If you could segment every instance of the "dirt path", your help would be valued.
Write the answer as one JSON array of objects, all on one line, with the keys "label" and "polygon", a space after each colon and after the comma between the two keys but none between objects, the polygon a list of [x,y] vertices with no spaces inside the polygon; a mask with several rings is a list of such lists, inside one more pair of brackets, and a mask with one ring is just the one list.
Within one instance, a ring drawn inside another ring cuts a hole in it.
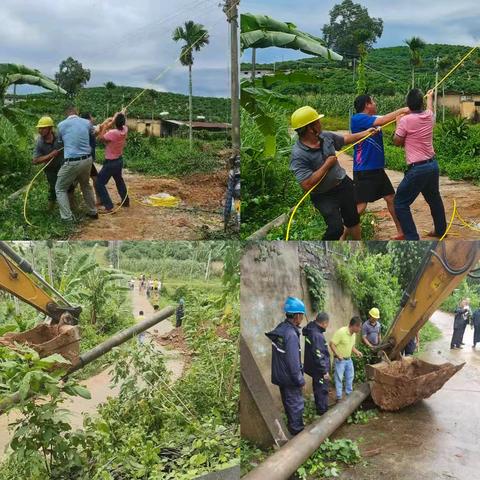
[{"label": "dirt path", "polygon": [[380,480],[386,478],[393,480],[409,480],[413,479],[432,480],[446,479],[451,480],[461,480],[479,478],[480,460],[477,446],[480,439],[480,349],[472,350],[472,332],[468,326],[464,337],[465,349],[451,351],[449,347],[453,323],[452,315],[438,311],[433,316],[431,321],[441,329],[443,335],[440,340],[430,343],[421,358],[432,363],[443,363],[447,361],[454,363],[468,362],[463,369],[448,381],[443,388],[427,399],[395,413],[380,413],[379,419],[370,421],[367,425],[345,425],[336,432],[335,438],[363,439],[360,443],[360,448],[367,463],[344,471],[339,478],[346,480],[360,479],[367,480]]},{"label": "dirt path", "polygon": [[[453,200],[456,200],[458,210],[463,219],[480,224],[480,187],[465,181],[455,181],[441,175],[440,180],[440,189],[446,211],[447,222],[451,219],[453,208]],[[367,210],[375,214],[379,220],[379,224],[376,229],[375,240],[388,240],[396,235],[396,228],[389,214],[383,199],[368,205]],[[411,207],[413,216],[420,236],[424,240],[431,239],[425,235],[432,230],[433,225],[428,205],[420,194]],[[457,218],[451,228],[449,238],[454,239],[459,237],[480,239],[480,233],[463,227]],[[353,163],[351,155],[343,154],[339,156],[339,162],[351,178],[353,177]],[[403,172],[391,170],[385,170],[396,190],[403,177]]]},{"label": "dirt path", "polygon": [[[72,240],[120,240],[128,238],[130,240],[198,240],[202,238],[202,231],[206,229],[217,231],[223,228],[222,204],[228,177],[226,170],[208,174],[197,174],[186,177],[180,180],[156,177],[149,177],[130,172],[126,169],[124,176],[131,197],[130,208],[120,208],[114,215],[102,215],[99,220],[87,222],[81,225],[80,231],[73,235]],[[180,209],[143,206],[139,202],[153,194],[163,193],[168,193],[181,199]],[[119,197],[112,179],[107,186],[114,204],[119,201]]]}]

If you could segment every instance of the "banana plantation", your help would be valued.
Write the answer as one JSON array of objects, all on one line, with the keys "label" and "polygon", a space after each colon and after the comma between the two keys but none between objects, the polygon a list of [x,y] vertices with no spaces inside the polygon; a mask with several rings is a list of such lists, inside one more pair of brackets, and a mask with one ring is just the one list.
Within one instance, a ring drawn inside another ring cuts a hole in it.
[{"label": "banana plantation", "polygon": [[91,479],[130,480],[194,479],[213,472],[236,470],[239,462],[239,428],[237,410],[239,391],[239,244],[226,242],[49,242],[2,242],[0,253],[0,479],[11,480],[21,478],[32,480]]}]

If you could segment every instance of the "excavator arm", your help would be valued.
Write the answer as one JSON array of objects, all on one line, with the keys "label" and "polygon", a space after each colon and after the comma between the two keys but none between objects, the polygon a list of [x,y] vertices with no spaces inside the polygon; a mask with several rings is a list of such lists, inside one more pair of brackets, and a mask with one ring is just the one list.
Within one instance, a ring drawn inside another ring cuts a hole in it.
[{"label": "excavator arm", "polygon": [[480,241],[460,241],[450,242],[439,242],[429,251],[417,273],[404,293],[399,310],[395,319],[385,336],[382,348],[391,360],[398,359],[407,344],[425,324],[441,304],[476,266],[480,259]]},{"label": "excavator arm", "polygon": [[[10,293],[52,319],[52,324],[57,324],[64,313],[70,313],[70,324],[78,324],[78,318],[81,312],[81,307],[74,307],[58,292],[51,286],[38,274],[34,270],[30,264],[20,256],[4,242],[0,242],[0,288]],[[59,302],[55,301],[52,297],[46,290],[50,290],[59,298]]]}]

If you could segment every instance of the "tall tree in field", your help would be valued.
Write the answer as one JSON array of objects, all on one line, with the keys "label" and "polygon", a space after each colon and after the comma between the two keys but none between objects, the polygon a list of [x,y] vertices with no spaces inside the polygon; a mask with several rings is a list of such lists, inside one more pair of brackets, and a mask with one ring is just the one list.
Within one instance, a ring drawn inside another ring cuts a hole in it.
[{"label": "tall tree in field", "polygon": [[81,88],[85,86],[90,79],[91,73],[89,69],[84,69],[82,63],[70,57],[63,61],[62,61],[59,67],[59,71],[55,75],[55,81],[66,91],[69,98],[73,99]]},{"label": "tall tree in field", "polygon": [[193,51],[199,51],[204,47],[209,44],[209,36],[208,32],[203,25],[188,20],[184,25],[176,28],[172,37],[175,42],[181,41],[185,42],[182,48],[180,58],[182,65],[189,67],[189,113],[190,125],[189,129],[190,147],[192,149],[193,141],[193,130],[192,126],[193,120],[193,90],[192,69],[194,61]]},{"label": "tall tree in field", "polygon": [[413,36],[412,38],[405,40],[405,42],[409,48],[412,80],[412,89],[415,88],[415,69],[422,64],[421,51],[426,45],[426,44],[421,38]]},{"label": "tall tree in field", "polygon": [[342,3],[335,5],[329,13],[330,17],[330,23],[324,25],[322,30],[324,39],[328,47],[333,49],[343,55],[346,54],[355,55],[359,54],[358,45],[358,31],[369,32],[368,38],[363,39],[363,44],[365,51],[370,49],[383,32],[383,20],[380,18],[370,17],[367,8],[355,3],[351,0],[343,0]]}]

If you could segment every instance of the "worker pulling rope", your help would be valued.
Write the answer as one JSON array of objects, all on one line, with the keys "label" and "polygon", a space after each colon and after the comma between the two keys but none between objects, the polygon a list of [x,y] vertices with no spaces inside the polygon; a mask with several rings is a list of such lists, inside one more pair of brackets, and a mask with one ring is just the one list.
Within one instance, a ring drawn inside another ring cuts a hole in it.
[{"label": "worker pulling rope", "polygon": [[[328,172],[321,177],[319,181],[304,194],[294,208],[289,218],[285,240],[288,241],[290,236],[290,232],[293,219],[299,207],[310,194],[314,190],[317,188],[324,179]],[[345,153],[386,127],[396,122],[396,118],[380,127],[377,127],[377,132],[373,131],[359,140],[349,145],[338,152],[338,154]],[[438,83],[434,86],[432,90],[436,90],[454,71],[458,69],[469,56],[479,47],[475,46],[465,55],[462,58]],[[460,217],[456,208],[456,202],[454,199],[454,209],[451,220],[444,234],[441,238],[442,241],[448,233],[453,223],[455,216],[457,216],[464,226],[474,231],[480,232],[480,229],[475,228],[467,223]]]},{"label": "worker pulling rope", "polygon": [[[208,30],[206,29],[205,33],[202,35],[188,47],[183,50],[181,54],[173,63],[168,66],[152,81],[150,85],[146,87],[127,104],[127,106],[122,108],[122,113],[126,114],[127,110],[147,92],[154,83],[161,79],[164,75],[174,68],[176,64],[180,62],[185,56],[192,52],[195,47],[208,35]],[[50,164],[53,160],[53,158],[45,164],[33,178],[27,187],[24,199],[23,209],[23,213],[25,221],[29,226],[34,227],[34,225],[28,220],[27,213],[27,207],[29,194],[35,180]],[[127,187],[127,193],[120,204],[115,209],[105,214],[108,215],[116,213],[124,204],[128,196],[128,185]],[[237,2],[232,2],[232,4],[229,8],[225,8],[224,12],[229,19],[230,14],[237,6]],[[220,21],[214,23],[210,29],[220,23]],[[62,147],[59,151],[63,150]]]}]

